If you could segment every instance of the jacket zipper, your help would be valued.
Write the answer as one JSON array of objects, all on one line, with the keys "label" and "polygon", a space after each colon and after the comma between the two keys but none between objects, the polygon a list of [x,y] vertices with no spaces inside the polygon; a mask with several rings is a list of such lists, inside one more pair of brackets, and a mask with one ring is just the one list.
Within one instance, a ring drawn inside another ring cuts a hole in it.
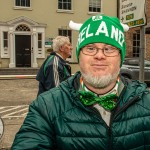
[{"label": "jacket zipper", "polygon": [[[137,96],[135,97],[125,104],[122,108],[117,111],[115,111],[111,113],[110,122],[109,126],[107,125],[105,121],[104,121],[99,113],[95,108],[91,107],[90,106],[90,110],[89,108],[85,108],[85,107],[83,108],[90,112],[92,112],[90,111],[94,112],[94,114],[99,118],[97,119],[102,119],[104,123],[106,126],[108,133],[109,140],[108,143],[108,150],[113,150],[112,145],[112,138],[111,140],[112,136],[112,131],[111,126],[114,118],[118,116],[118,114],[119,114],[125,110],[136,101],[138,101],[139,97]],[[126,88],[126,86],[123,90],[121,95],[120,96],[120,100],[122,96]]]},{"label": "jacket zipper", "polygon": [[117,111],[113,114],[114,118],[119,114],[125,110],[131,105],[135,102],[139,100],[140,99],[139,96],[137,96],[133,98],[122,107],[121,109]]},{"label": "jacket zipper", "polygon": [[112,136],[111,131],[111,126],[109,126],[108,129],[109,138],[108,145],[108,150],[112,150],[112,146],[111,137],[112,137],[111,134]]},{"label": "jacket zipper", "polygon": [[[107,125],[105,121],[104,121],[99,113],[96,109],[92,107],[93,108],[90,108],[96,115],[100,120],[101,118],[106,126],[108,133],[109,140],[108,143],[108,150],[112,150],[112,146],[111,137],[111,124],[110,122],[110,126]],[[109,121],[111,122],[111,120]]]},{"label": "jacket zipper", "polygon": [[139,97],[137,96],[132,99],[127,103],[119,110],[113,113],[114,112],[112,112],[110,120],[110,126],[108,127],[109,141],[109,148],[107,149],[112,150],[113,150],[112,145],[112,140],[111,142],[112,135],[111,131],[112,133],[111,126],[114,118],[118,116],[119,114],[125,110],[131,105],[135,102],[139,100]]}]

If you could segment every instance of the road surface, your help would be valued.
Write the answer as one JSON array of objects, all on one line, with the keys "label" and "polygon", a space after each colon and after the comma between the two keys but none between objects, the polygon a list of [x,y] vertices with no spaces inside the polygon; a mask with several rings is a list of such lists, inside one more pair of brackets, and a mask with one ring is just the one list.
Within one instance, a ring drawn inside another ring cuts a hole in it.
[{"label": "road surface", "polygon": [[0,149],[9,149],[12,144],[14,137],[16,133],[19,129],[28,111],[28,107],[29,105],[36,97],[38,89],[38,82],[34,79],[25,79],[21,78],[19,79],[9,79],[1,80],[0,78],[0,115],[3,121],[4,125],[4,132],[2,136],[2,138],[0,142]]}]

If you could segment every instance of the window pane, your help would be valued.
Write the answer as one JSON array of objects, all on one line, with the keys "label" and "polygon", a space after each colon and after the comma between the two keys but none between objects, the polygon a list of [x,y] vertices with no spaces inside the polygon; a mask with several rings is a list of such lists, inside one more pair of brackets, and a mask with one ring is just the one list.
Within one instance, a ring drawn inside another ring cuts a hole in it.
[{"label": "window pane", "polygon": [[101,8],[97,8],[97,12],[101,12]]},{"label": "window pane", "polygon": [[140,34],[137,34],[137,39],[140,40]]},{"label": "window pane", "polygon": [[71,3],[68,3],[68,10],[71,10]]},{"label": "window pane", "polygon": [[72,38],[70,37],[72,37],[72,33],[71,30],[69,30],[59,29],[58,32],[59,35],[62,36],[68,36],[70,40],[70,42],[72,42]]},{"label": "window pane", "polygon": [[16,0],[16,4],[15,2],[16,6],[20,6],[20,0]]},{"label": "window pane", "polygon": [[133,56],[135,57],[139,57],[140,49],[140,35],[138,31],[136,32],[138,33],[134,33],[133,36]]},{"label": "window pane", "polygon": [[40,41],[38,41],[38,48],[42,48],[42,42]]},{"label": "window pane", "polygon": [[8,47],[8,40],[4,40],[4,47]]},{"label": "window pane", "polygon": [[136,34],[133,34],[133,40],[136,40]]},{"label": "window pane", "polygon": [[8,39],[8,32],[3,32],[3,35],[4,39]]},{"label": "window pane", "polygon": [[38,40],[42,40],[42,36],[39,32],[38,36]]},{"label": "window pane", "polygon": [[136,46],[136,41],[133,41],[133,46]]},{"label": "window pane", "polygon": [[21,0],[21,6],[25,6],[25,0]]},{"label": "window pane", "polygon": [[141,47],[140,46],[140,41],[137,41],[137,46]]},{"label": "window pane", "polygon": [[58,9],[62,9],[62,1],[60,0],[58,2]]},{"label": "window pane", "polygon": [[8,47],[8,32],[3,32],[3,45],[4,47]]},{"label": "window pane", "polygon": [[27,0],[26,5],[26,6],[30,7],[30,0]]}]

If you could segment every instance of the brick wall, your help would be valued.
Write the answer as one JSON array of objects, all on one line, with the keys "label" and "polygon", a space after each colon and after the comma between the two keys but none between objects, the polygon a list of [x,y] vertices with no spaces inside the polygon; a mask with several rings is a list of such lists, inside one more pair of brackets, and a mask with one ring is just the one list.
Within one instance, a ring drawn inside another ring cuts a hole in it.
[{"label": "brick wall", "polygon": [[150,22],[150,0],[146,0],[146,12],[147,22]]},{"label": "brick wall", "polygon": [[147,60],[150,60],[150,34],[146,34],[145,38],[146,36],[145,41],[146,48],[145,51],[145,56]]},{"label": "brick wall", "polygon": [[[145,44],[146,42],[145,46],[146,45],[145,53],[146,59],[150,60],[150,33],[148,34],[146,34],[145,39]],[[150,25],[150,0],[146,0],[146,13],[147,23],[149,23]],[[149,26],[149,28],[150,28],[150,27]]]}]

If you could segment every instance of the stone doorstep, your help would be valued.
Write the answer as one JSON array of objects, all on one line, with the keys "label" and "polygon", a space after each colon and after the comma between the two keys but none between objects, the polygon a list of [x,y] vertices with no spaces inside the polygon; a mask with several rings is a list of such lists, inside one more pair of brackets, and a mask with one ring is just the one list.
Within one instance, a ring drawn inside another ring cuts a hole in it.
[{"label": "stone doorstep", "polygon": [[39,68],[34,69],[32,68],[0,68],[0,75],[36,75],[39,69]]}]

